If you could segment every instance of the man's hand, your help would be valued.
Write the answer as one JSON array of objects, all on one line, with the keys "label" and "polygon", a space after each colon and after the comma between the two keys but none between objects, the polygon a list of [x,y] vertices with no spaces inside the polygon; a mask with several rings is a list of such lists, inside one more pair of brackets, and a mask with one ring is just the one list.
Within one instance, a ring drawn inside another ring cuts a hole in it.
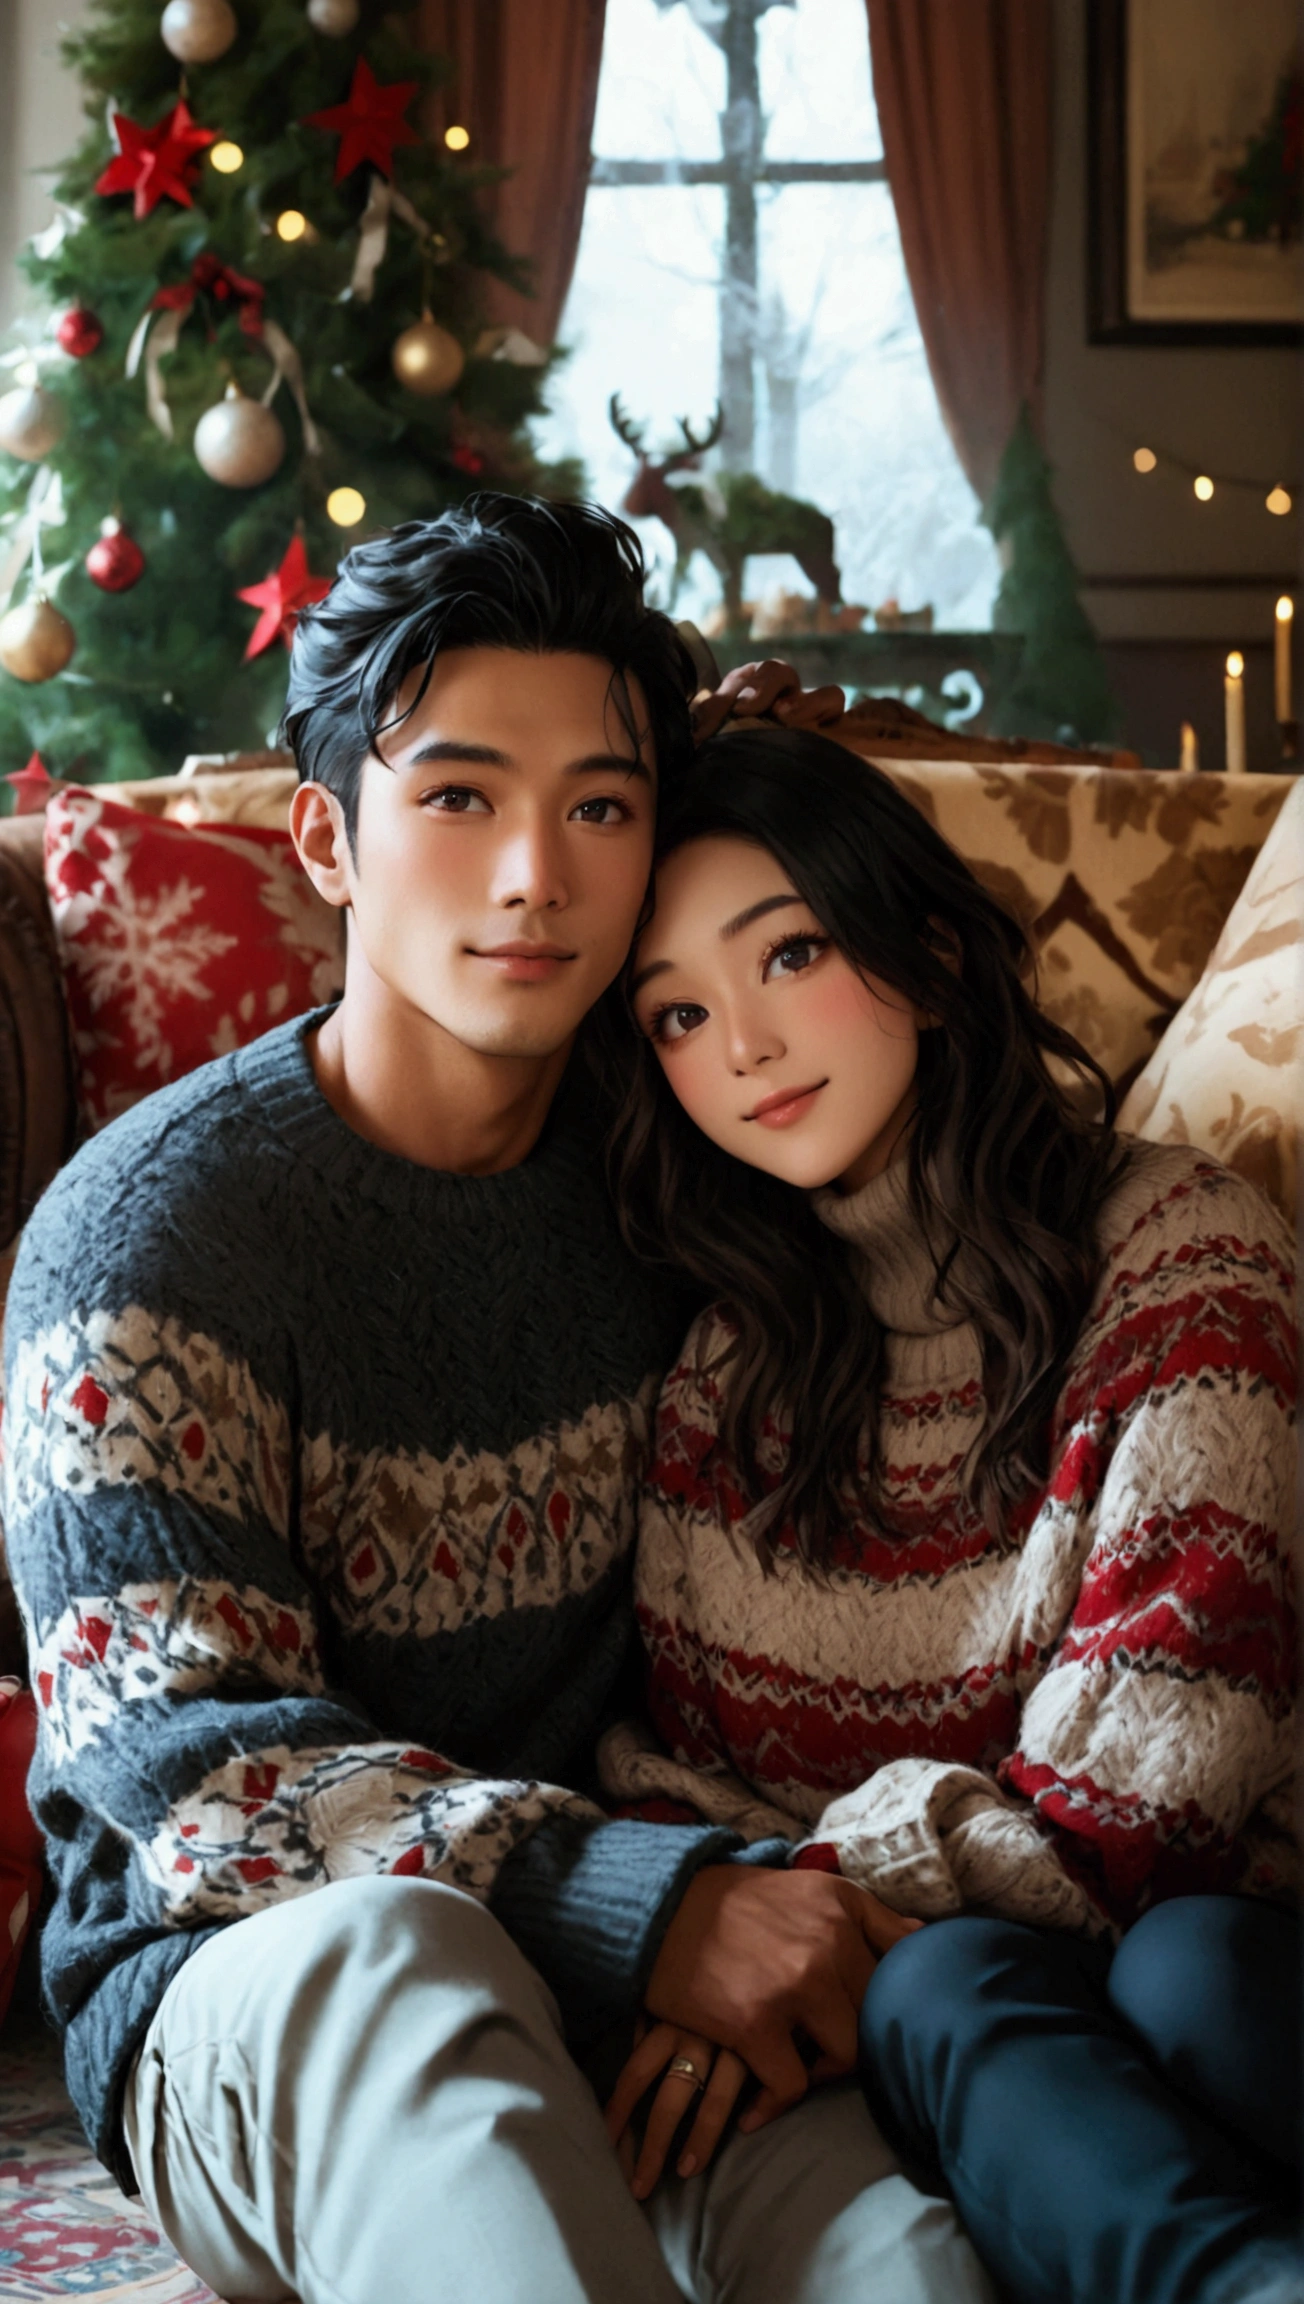
[{"label": "man's hand", "polygon": [[803,690],[795,669],[781,660],[772,659],[735,668],[726,675],[717,688],[696,698],[692,706],[693,733],[699,743],[715,733],[731,715],[757,716],[770,712],[783,726],[816,729],[835,723],[845,711],[845,695],[840,687],[828,685],[812,691]]},{"label": "man's hand", "polygon": [[810,2082],[838,2077],[855,2070],[859,2009],[878,1957],[922,1924],[892,1911],[870,1892],[834,1875],[815,1871],[775,1871],[736,1866],[707,1866],[694,1876],[667,1931],[647,1989],[646,2005],[653,2017],[731,2049],[761,2082],[761,2093],[739,2124],[749,2133],[801,2099]]}]

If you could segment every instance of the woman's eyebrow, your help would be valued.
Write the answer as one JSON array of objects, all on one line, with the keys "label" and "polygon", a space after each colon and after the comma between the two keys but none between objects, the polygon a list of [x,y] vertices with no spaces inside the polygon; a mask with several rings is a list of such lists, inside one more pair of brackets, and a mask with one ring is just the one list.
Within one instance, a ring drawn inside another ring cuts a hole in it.
[{"label": "woman's eyebrow", "polygon": [[[729,940],[735,937],[756,920],[778,909],[803,904],[805,900],[799,895],[790,891],[760,900],[723,924],[719,932],[721,940]],[[672,968],[674,964],[670,959],[661,959],[640,970],[631,981],[629,996],[633,998],[651,978]]]}]

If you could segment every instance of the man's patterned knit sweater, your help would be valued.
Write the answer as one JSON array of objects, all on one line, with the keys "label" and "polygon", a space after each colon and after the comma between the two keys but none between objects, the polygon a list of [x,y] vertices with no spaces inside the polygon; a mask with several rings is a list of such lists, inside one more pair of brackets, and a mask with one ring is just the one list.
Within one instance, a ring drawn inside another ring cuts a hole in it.
[{"label": "man's patterned knit sweater", "polygon": [[41,1716],[32,1794],[59,1893],[43,1942],[47,2001],[65,2033],[70,2087],[96,2148],[132,2189],[117,2113],[124,2072],[172,1975],[209,1932],[275,1902],[360,1873],[419,1873],[487,1899],[553,1987],[578,2036],[633,2012],[665,1927],[695,1866],[741,1845],[724,1832],[612,1821],[569,1791],[619,1666],[630,1625],[629,1556],[652,1404],[683,1327],[621,1250],[595,1158],[594,1123],[577,1088],[563,1096],[532,1155],[510,1171],[479,1179],[423,1169],[367,1144],[335,1115],[317,1088],[304,1036],[319,1016],[290,1025],[151,1098],[84,1148],[50,1188],[27,1229],[7,1307],[4,1520]]},{"label": "man's patterned knit sweater", "polygon": [[760,1833],[783,1823],[837,1849],[841,1868],[901,1910],[927,1919],[976,1905],[1027,1921],[1092,1930],[1126,1924],[1155,1896],[1208,1886],[1278,1892],[1291,1869],[1291,1703],[1295,1642],[1287,1569],[1294,1487],[1292,1249],[1281,1219],[1250,1185],[1187,1148],[1139,1147],[1102,1212],[1103,1271],[1055,1411],[1049,1482],[993,1537],[961,1495],[959,1473],[984,1413],[976,1332],[932,1301],[935,1264],[910,1215],[898,1167],[851,1196],[816,1195],[818,1213],[847,1242],[888,1341],[881,1428],[889,1506],[880,1520],[852,1511],[828,1578],[813,1578],[784,1537],[777,1574],[765,1576],[738,1525],[745,1510],[719,1428],[724,1324],[704,1314],[663,1392],[635,1586],[662,1754],[628,1729],[612,1731],[603,1754],[604,1781],[623,1795],[673,1794],[707,1816]]}]

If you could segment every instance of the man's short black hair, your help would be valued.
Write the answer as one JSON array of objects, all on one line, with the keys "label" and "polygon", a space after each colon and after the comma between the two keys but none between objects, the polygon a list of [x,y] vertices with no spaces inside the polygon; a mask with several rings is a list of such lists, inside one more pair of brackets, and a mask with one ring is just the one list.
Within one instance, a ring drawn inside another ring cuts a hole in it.
[{"label": "man's short black hair", "polygon": [[[341,801],[351,845],[355,836],[362,763],[382,732],[396,725],[394,700],[413,668],[425,667],[414,709],[424,694],[439,649],[481,647],[590,654],[613,668],[612,702],[640,752],[645,732],[654,743],[662,787],[692,752],[688,702],[697,683],[693,663],[671,619],[644,604],[645,565],[640,542],[626,523],[598,506],[481,492],[434,520],[408,522],[355,547],[344,559],[328,597],[301,615],[295,634],[282,732],[294,751],[301,781],[319,781]],[[647,703],[648,731],[637,727],[627,682],[636,677]]]}]

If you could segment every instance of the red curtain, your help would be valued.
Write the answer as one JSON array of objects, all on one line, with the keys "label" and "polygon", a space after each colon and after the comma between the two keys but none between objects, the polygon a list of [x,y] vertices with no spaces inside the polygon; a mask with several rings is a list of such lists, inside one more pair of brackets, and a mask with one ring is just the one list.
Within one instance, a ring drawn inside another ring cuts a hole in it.
[{"label": "red curtain", "polygon": [[588,176],[606,0],[421,0],[421,44],[452,59],[455,76],[435,94],[429,126],[438,137],[455,122],[470,130],[468,157],[513,171],[488,197],[493,225],[507,250],[530,261],[535,294],[527,298],[495,282],[489,286],[490,316],[547,346],[556,336],[579,244]]},{"label": "red curtain", "polygon": [[1045,251],[1050,178],[1052,41],[1050,0],[867,0],[874,89],[906,266],[937,397],[964,469],[981,499],[987,499],[1024,402],[1037,418],[1042,360]]}]

